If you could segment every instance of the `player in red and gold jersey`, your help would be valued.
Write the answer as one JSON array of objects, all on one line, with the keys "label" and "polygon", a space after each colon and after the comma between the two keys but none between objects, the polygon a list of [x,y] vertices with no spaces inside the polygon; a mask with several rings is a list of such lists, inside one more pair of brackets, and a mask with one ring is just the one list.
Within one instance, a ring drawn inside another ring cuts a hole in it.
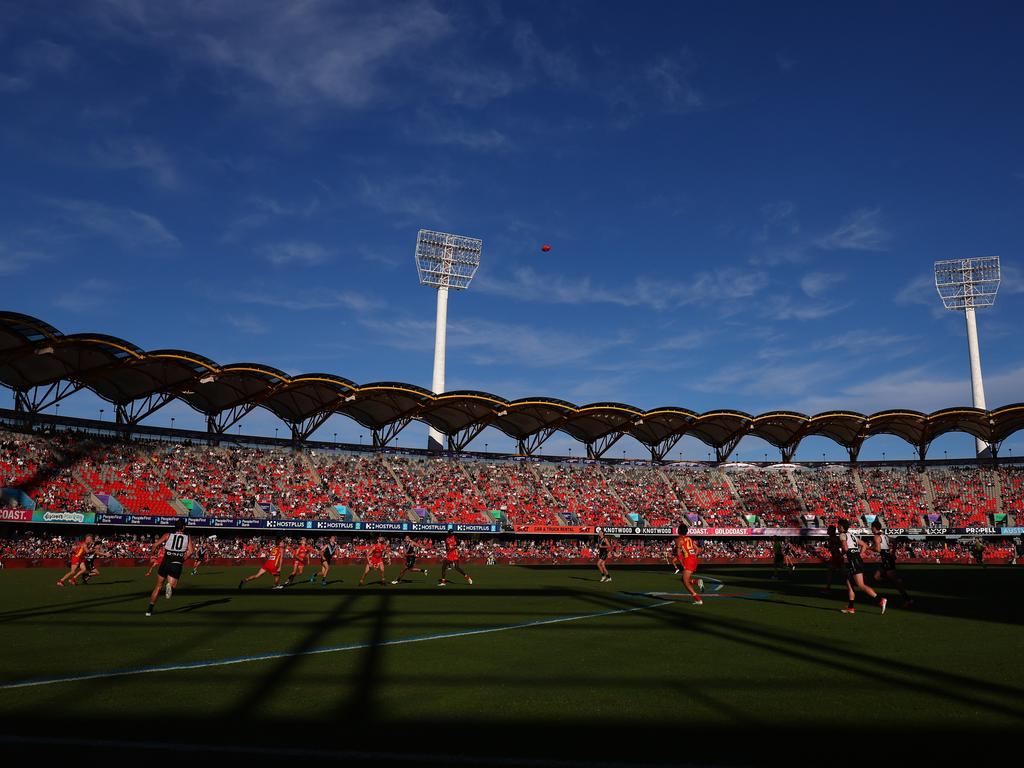
[{"label": "player in red and gold jersey", "polygon": [[270,554],[256,573],[244,578],[239,582],[238,589],[241,590],[247,582],[255,580],[267,573],[271,574],[274,578],[274,589],[279,589],[284,588],[280,584],[280,573],[285,549],[284,538],[278,537]]},{"label": "player in red and gold jersey", "polygon": [[300,537],[299,545],[294,551],[293,571],[288,576],[285,586],[289,586],[293,584],[296,577],[302,575],[304,568],[309,562],[310,559],[316,552],[315,548],[309,545],[305,537]]},{"label": "player in red and gold jersey", "polygon": [[366,564],[362,575],[359,581],[359,586],[362,586],[367,575],[371,570],[377,571],[379,575],[379,584],[386,585],[384,570],[385,560],[390,560],[390,554],[386,540],[382,535],[366,550]]},{"label": "player in red and gold jersey", "polygon": [[87,572],[86,557],[93,551],[93,538],[91,534],[86,536],[83,540],[78,542],[73,546],[69,571],[56,582],[57,586],[65,587],[65,581],[69,581],[72,586],[77,586],[76,579]]},{"label": "player in red and gold jersey", "polygon": [[474,584],[471,578],[461,567],[458,540],[454,534],[450,534],[445,540],[446,555],[442,563],[441,575],[437,586],[444,586],[448,584],[446,574],[449,569],[453,569],[462,575],[468,584]]},{"label": "player in red and gold jersey", "polygon": [[[683,570],[682,581],[684,588],[693,596],[695,605],[702,605],[702,599],[694,588],[691,579],[692,574],[697,570],[699,549],[693,539],[688,536],[688,525],[680,523],[676,540],[677,557],[681,561]],[[698,579],[698,584],[702,589],[702,584]]]},{"label": "player in red and gold jersey", "polygon": [[149,578],[154,568],[157,568],[162,562],[164,555],[164,550],[161,546],[150,558],[150,564],[145,576]]}]

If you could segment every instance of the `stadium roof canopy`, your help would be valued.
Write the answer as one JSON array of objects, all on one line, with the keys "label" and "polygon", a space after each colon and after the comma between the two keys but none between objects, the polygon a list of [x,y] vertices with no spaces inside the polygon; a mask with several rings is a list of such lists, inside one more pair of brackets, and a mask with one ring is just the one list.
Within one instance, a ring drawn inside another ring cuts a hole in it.
[{"label": "stadium roof canopy", "polygon": [[1024,402],[987,411],[968,407],[948,408],[928,414],[912,410],[891,410],[869,415],[848,411],[830,411],[812,416],[782,410],[755,416],[731,409],[699,413],[673,405],[644,411],[628,404],[607,402],[578,406],[560,399],[537,396],[512,401],[481,391],[453,391],[436,395],[419,386],[398,382],[376,382],[362,385],[330,373],[314,373],[291,376],[275,368],[258,363],[219,364],[196,353],[175,349],[147,351],[124,339],[97,333],[65,334],[40,319],[13,312],[0,312],[0,383],[15,391],[15,409],[30,415],[55,406],[72,393],[87,388],[115,407],[116,420],[131,427],[174,399],[180,399],[207,417],[208,431],[218,436],[258,406],[275,414],[290,427],[295,440],[304,441],[333,414],[346,415],[373,432],[374,444],[384,447],[412,420],[420,420],[448,435],[450,448],[461,451],[485,428],[491,425],[518,441],[520,452],[533,454],[553,433],[561,431],[586,444],[588,456],[599,457],[628,433],[651,450],[652,459],[662,460],[681,437],[692,436],[713,447],[720,462],[726,460],[745,435],[760,437],[779,449],[785,462],[791,459],[802,438],[823,435],[847,449],[854,460],[865,438],[880,434],[894,434],[912,445],[923,460],[933,439],[949,432],[964,432],[998,447],[1010,435],[1024,428]]}]

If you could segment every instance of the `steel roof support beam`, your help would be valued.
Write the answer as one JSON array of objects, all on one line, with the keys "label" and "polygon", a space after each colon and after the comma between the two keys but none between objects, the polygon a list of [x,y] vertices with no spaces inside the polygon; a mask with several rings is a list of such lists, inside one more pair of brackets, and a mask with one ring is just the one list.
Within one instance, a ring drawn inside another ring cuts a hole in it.
[{"label": "steel roof support beam", "polygon": [[543,428],[523,439],[517,440],[517,449],[519,454],[530,456],[534,455],[540,448],[557,430],[556,428]]},{"label": "steel roof support beam", "polygon": [[624,430],[619,432],[609,434],[592,442],[586,444],[588,458],[595,459],[599,459],[616,443],[626,434]]},{"label": "steel roof support beam", "polygon": [[175,393],[164,392],[166,393],[155,393],[133,401],[126,405],[117,405],[115,409],[116,423],[134,426],[165,406],[175,398]]},{"label": "steel roof support beam", "polygon": [[782,446],[778,446],[780,451],[783,463],[792,463],[801,440],[798,437],[797,439],[788,444]]},{"label": "steel roof support beam", "polygon": [[334,409],[329,409],[314,415],[300,422],[291,423],[292,438],[294,443],[299,444],[303,443],[316,431],[324,424],[329,417],[335,413]]},{"label": "steel roof support beam", "polygon": [[648,445],[651,455],[652,461],[662,462],[669,453],[683,437],[683,433],[669,436],[658,443]]},{"label": "steel roof support beam", "polygon": [[413,419],[407,417],[391,422],[381,429],[374,429],[372,433],[373,447],[376,449],[382,449],[387,447]]},{"label": "steel roof support beam", "polygon": [[207,417],[207,427],[210,434],[223,435],[235,424],[258,407],[257,403],[244,403],[223,410],[215,414],[212,414]]},{"label": "steel roof support beam", "polygon": [[738,446],[739,443],[746,434],[746,429],[738,430],[738,432],[721,444],[714,446],[717,462],[722,463],[726,462]]},{"label": "steel roof support beam", "polygon": [[43,385],[27,389],[21,389],[15,390],[15,410],[35,414],[55,405],[67,397],[83,389],[84,385],[78,382],[67,380],[59,380],[48,385]]},{"label": "steel roof support beam", "polygon": [[472,440],[479,436],[482,431],[486,428],[487,422],[481,422],[472,425],[454,434],[448,436],[447,442],[449,451],[460,452],[464,450]]}]

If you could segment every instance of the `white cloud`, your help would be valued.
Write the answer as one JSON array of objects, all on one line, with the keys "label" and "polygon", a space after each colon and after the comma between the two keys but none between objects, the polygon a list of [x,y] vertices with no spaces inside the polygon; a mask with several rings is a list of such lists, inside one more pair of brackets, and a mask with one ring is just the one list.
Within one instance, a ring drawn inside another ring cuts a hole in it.
[{"label": "white cloud", "polygon": [[81,283],[75,290],[62,293],[53,298],[52,305],[70,312],[79,313],[91,312],[111,304],[116,288],[111,282],[102,279],[92,278]]},{"label": "white cloud", "polygon": [[395,226],[402,226],[415,221],[421,225],[440,225],[445,219],[438,201],[439,195],[455,187],[456,182],[442,173],[435,177],[415,176],[360,178],[357,191],[360,201],[368,207],[383,213],[396,217]]},{"label": "white cloud", "polygon": [[415,124],[407,130],[407,135],[410,140],[422,143],[445,146],[456,146],[475,151],[502,151],[511,148],[511,143],[507,135],[492,127],[476,128],[468,126],[462,118],[449,115],[441,115],[431,112],[421,111]]},{"label": "white cloud", "polygon": [[22,272],[30,268],[50,260],[49,254],[18,248],[12,248],[0,243],[0,277],[8,276]]},{"label": "white cloud", "polygon": [[821,248],[829,250],[887,251],[890,235],[881,225],[881,213],[879,208],[857,210],[845,217],[839,226],[828,234],[817,239],[816,244]]},{"label": "white cloud", "polygon": [[346,108],[360,108],[383,97],[390,69],[406,62],[409,55],[428,49],[452,34],[453,28],[447,16],[425,0],[384,3],[340,3],[327,0],[306,0],[300,3],[281,3],[276,0],[228,0],[217,3],[197,3],[186,0],[144,3],[107,0],[105,20],[109,28],[131,37],[145,36],[151,44],[161,44],[188,59],[221,72],[243,76],[281,102],[292,105],[329,103]]},{"label": "white cloud", "polygon": [[[567,364],[581,364],[600,357],[611,349],[625,344],[625,337],[611,338],[604,336],[593,338],[559,330],[504,323],[476,318],[448,323],[448,348],[467,350],[467,356],[473,364],[482,366],[511,365],[534,367],[558,367]],[[396,349],[421,352],[433,348],[434,321],[391,318],[360,317],[359,322],[376,336],[379,342]]]},{"label": "white cloud", "polygon": [[847,275],[839,273],[813,272],[805,275],[801,280],[801,288],[806,295],[813,298],[819,297],[826,292],[833,286],[844,281]]},{"label": "white cloud", "polygon": [[227,314],[224,319],[237,330],[243,333],[257,335],[266,333],[268,329],[265,323],[255,316],[250,314],[240,315]]},{"label": "white cloud", "polygon": [[239,292],[233,295],[235,300],[242,303],[252,304],[293,311],[306,311],[330,309],[345,309],[358,313],[366,312],[385,307],[384,302],[365,295],[347,291],[308,290],[291,298],[285,296],[278,288],[264,290],[251,289]]},{"label": "white cloud", "polygon": [[715,335],[714,331],[702,329],[694,329],[674,336],[661,338],[650,347],[651,352],[666,352],[692,350],[703,346]]},{"label": "white cloud", "polygon": [[528,70],[535,69],[541,73],[547,82],[558,84],[574,84],[580,80],[580,74],[576,63],[572,56],[563,51],[553,51],[543,45],[532,25],[521,21],[513,24],[513,46]]},{"label": "white cloud", "polygon": [[36,73],[49,72],[61,74],[68,72],[75,60],[74,51],[69,47],[46,40],[40,39],[25,46],[18,51],[15,58],[24,71]]},{"label": "white cloud", "polygon": [[853,301],[841,302],[808,302],[801,298],[795,299],[788,295],[772,297],[764,306],[764,315],[770,319],[782,321],[789,320],[819,320],[842,311],[852,306]]},{"label": "white cloud", "polygon": [[[832,394],[808,396],[801,403],[802,410],[816,412],[839,408],[871,413],[893,408],[906,408],[928,412],[944,408],[972,404],[970,379],[966,366],[962,376],[937,375],[926,367],[915,367],[887,374],[840,388]],[[988,374],[985,379],[986,399],[991,408],[1022,401],[1022,383],[1024,379],[1024,366]]]},{"label": "white cloud", "polygon": [[102,167],[113,169],[142,170],[152,175],[154,181],[161,187],[172,188],[178,186],[178,172],[171,158],[161,147],[151,140],[143,137],[126,137],[116,140],[110,140],[94,146],[92,151],[94,159]]},{"label": "white cloud", "polygon": [[175,246],[180,244],[178,238],[168,230],[160,220],[153,216],[130,208],[117,207],[91,201],[60,198],[51,198],[46,201],[67,222],[87,232],[107,237],[126,247],[135,247],[144,245],[157,246]]},{"label": "white cloud", "polygon": [[664,55],[649,65],[646,71],[647,79],[655,88],[665,106],[674,111],[687,111],[701,108],[704,104],[703,94],[692,84],[692,77],[696,68],[694,57],[688,49],[684,48],[678,55]]},{"label": "white cloud", "polygon": [[300,265],[311,266],[323,263],[333,257],[333,252],[316,243],[300,241],[290,241],[264,245],[260,250],[267,261],[275,266],[294,265]]},{"label": "white cloud", "polygon": [[0,93],[16,93],[25,91],[31,88],[31,82],[25,77],[0,73]]},{"label": "white cloud", "polygon": [[696,274],[691,281],[683,283],[639,277],[616,288],[596,286],[589,277],[576,278],[554,275],[542,275],[529,268],[522,268],[514,271],[511,277],[500,279],[485,275],[479,276],[473,286],[479,291],[518,300],[558,304],[583,304],[600,303],[624,306],[643,306],[657,310],[688,305],[747,299],[759,293],[768,283],[768,276],[762,272],[729,268],[723,268]]}]

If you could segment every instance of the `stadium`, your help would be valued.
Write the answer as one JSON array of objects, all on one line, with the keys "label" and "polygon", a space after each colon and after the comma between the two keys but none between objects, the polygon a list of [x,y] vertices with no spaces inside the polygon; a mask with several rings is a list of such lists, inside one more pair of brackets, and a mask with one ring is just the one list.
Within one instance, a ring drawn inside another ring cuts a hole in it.
[{"label": "stadium", "polygon": [[1024,115],[1020,9],[736,3],[713,4],[424,0],[44,3],[7,12],[0,26],[0,282],[0,752],[6,759],[97,764],[271,762],[391,766],[654,767],[782,764],[860,759],[900,766],[1013,758],[1024,719],[1024,609],[1018,595],[1024,572],[1024,273],[1020,269]]}]

